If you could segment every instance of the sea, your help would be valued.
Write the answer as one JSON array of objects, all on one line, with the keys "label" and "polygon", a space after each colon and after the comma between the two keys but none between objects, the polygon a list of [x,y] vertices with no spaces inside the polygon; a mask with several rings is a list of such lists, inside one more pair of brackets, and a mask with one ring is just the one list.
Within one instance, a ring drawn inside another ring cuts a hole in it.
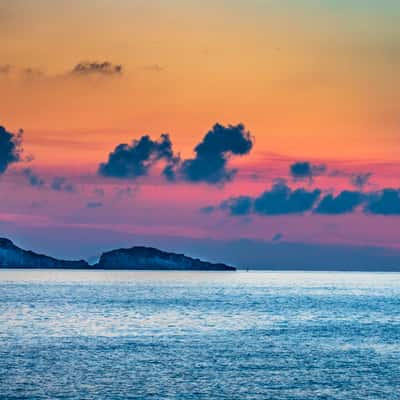
[{"label": "sea", "polygon": [[300,272],[179,272],[48,270],[4,270],[0,271],[0,400],[71,399],[83,400],[156,399],[252,399],[256,400],[277,399],[347,399],[400,399],[400,273]]}]

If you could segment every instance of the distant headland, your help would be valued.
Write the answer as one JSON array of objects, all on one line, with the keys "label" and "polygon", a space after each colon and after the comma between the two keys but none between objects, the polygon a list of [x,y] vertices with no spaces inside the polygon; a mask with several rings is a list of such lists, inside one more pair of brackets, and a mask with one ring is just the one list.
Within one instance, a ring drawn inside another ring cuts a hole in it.
[{"label": "distant headland", "polygon": [[170,253],[155,248],[138,246],[125,249],[123,248],[109,251],[102,253],[98,262],[92,265],[84,260],[63,260],[19,248],[10,239],[4,238],[0,238],[0,268],[45,268],[78,269],[115,270],[121,269],[126,270],[167,270],[198,271],[236,271],[235,267],[230,266],[220,263],[212,263],[189,257],[182,254]]}]

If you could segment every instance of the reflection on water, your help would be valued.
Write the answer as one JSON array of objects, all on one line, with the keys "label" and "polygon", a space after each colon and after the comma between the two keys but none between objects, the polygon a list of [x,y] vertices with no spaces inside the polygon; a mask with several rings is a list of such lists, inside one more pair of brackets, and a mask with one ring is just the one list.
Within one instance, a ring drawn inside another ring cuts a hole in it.
[{"label": "reflection on water", "polygon": [[399,399],[400,377],[400,274],[289,272],[187,272],[8,270],[0,270],[0,399],[303,399]]}]

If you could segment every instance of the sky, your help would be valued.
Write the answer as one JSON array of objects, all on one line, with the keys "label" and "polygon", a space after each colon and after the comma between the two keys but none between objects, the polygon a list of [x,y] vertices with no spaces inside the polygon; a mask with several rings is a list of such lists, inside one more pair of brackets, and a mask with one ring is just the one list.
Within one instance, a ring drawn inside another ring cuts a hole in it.
[{"label": "sky", "polygon": [[[61,257],[94,257],[107,248],[145,244],[242,265],[287,265],[288,245],[304,258],[304,263],[341,265],[351,251],[354,263],[391,263],[395,254],[400,265],[400,184],[400,76],[400,2],[392,0],[246,0],[194,1],[166,0],[0,0],[0,146],[0,222],[3,234],[21,245]],[[371,252],[379,252],[379,258],[370,257]],[[249,244],[253,247],[253,258],[249,254]]]}]

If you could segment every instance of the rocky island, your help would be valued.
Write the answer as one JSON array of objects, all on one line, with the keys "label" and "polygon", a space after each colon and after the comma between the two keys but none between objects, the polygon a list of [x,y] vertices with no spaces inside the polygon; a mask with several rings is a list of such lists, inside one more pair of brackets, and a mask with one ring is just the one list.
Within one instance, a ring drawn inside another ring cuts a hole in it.
[{"label": "rocky island", "polygon": [[112,269],[135,270],[172,270],[195,271],[235,271],[236,268],[220,263],[212,263],[189,257],[184,255],[162,251],[155,248],[138,246],[126,249],[118,249],[106,252],[101,255],[98,263],[91,265],[86,260],[61,260],[45,255],[22,249],[17,246],[10,240],[6,238],[0,238],[0,268],[49,268],[72,269],[91,269],[108,270]]},{"label": "rocky island", "polygon": [[68,268],[72,269],[79,268],[90,268],[89,264],[83,260],[76,261],[62,260],[45,255],[39,254],[32,251],[22,249],[17,246],[10,240],[6,238],[0,238],[0,267],[15,268]]},{"label": "rocky island", "polygon": [[224,264],[207,262],[196,259],[180,254],[166,252],[155,248],[138,246],[127,249],[119,249],[106,252],[102,254],[99,261],[94,267],[104,269],[135,269],[168,270],[193,270],[216,271],[232,271],[236,268]]}]

